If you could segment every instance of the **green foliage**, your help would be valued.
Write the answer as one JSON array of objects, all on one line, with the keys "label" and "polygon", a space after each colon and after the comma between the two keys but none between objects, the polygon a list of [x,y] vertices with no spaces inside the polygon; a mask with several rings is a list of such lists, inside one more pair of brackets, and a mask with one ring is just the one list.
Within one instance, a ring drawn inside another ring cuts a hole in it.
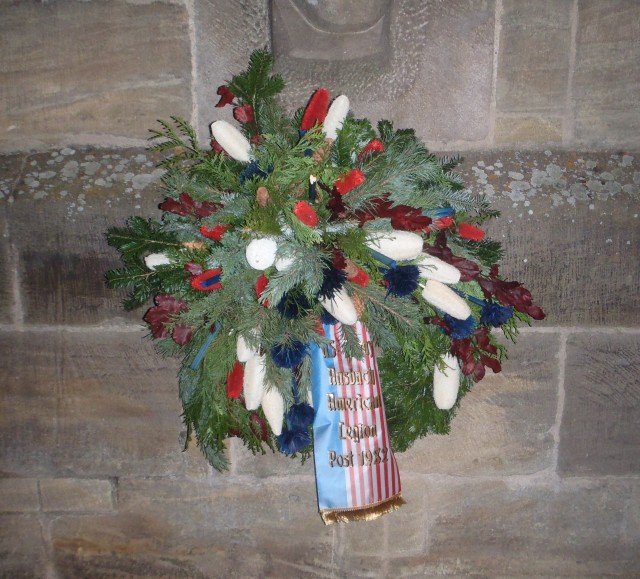
[{"label": "green foliage", "polygon": [[238,99],[241,104],[249,104],[254,111],[255,125],[254,133],[265,133],[267,128],[272,130],[278,126],[274,123],[276,117],[273,100],[284,88],[284,80],[278,75],[272,75],[273,57],[266,49],[254,51],[250,57],[248,68],[242,73],[234,76],[227,86]]},{"label": "green foliage", "polygon": [[153,129],[150,130],[151,135],[150,140],[157,141],[150,146],[150,150],[163,153],[171,153],[163,160],[162,165],[170,167],[185,161],[198,162],[202,161],[205,157],[205,155],[198,145],[196,132],[185,119],[175,116],[171,117],[173,124],[163,120],[158,121],[161,126],[161,130]]}]

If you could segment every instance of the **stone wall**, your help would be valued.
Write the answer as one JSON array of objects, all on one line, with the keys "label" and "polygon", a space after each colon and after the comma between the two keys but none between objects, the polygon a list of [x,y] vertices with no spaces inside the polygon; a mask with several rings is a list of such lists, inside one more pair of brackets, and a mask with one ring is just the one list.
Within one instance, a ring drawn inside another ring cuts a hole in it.
[{"label": "stone wall", "polygon": [[[632,577],[640,575],[640,381],[639,219],[640,160],[637,101],[640,5],[633,1],[379,1],[371,19],[344,25],[330,12],[336,38],[327,43],[321,23],[314,26],[322,47],[360,45],[356,32],[373,26],[384,49],[336,68],[324,55],[305,60],[281,15],[299,18],[289,1],[168,2],[0,1],[0,146],[11,154],[0,155],[0,460],[0,577],[411,577],[433,576],[526,577]],[[185,437],[177,395],[176,362],[158,357],[139,322],[142,312],[122,313],[119,293],[103,287],[103,272],[118,265],[117,253],[105,245],[104,232],[130,215],[156,216],[161,195],[156,158],[141,146],[155,120],[175,113],[205,125],[221,111],[213,108],[216,87],[244,64],[250,50],[270,40],[272,19],[280,71],[293,83],[286,96],[297,105],[317,83],[314,71],[328,72],[332,91],[348,91],[358,114],[391,117],[400,125],[417,127],[432,148],[468,152],[460,172],[473,192],[486,195],[502,213],[489,233],[507,246],[504,275],[524,281],[549,317],[523,332],[501,374],[488,376],[465,398],[448,437],[427,437],[398,458],[407,506],[374,522],[325,527],[317,514],[312,463],[301,465],[275,453],[255,458],[235,440],[230,441],[231,472],[213,472],[196,447],[183,452]],[[317,20],[310,1],[301,16]]]},{"label": "stone wall", "polygon": [[427,0],[369,0],[362,2],[291,0],[214,1],[188,0],[168,2],[109,0],[98,2],[63,0],[40,2],[5,0],[0,5],[0,150],[23,150],[63,144],[140,145],[157,119],[177,115],[193,120],[205,141],[208,124],[221,114],[214,108],[217,87],[246,64],[247,56],[254,48],[273,44],[278,68],[290,83],[285,97],[292,108],[303,105],[312,90],[322,83],[335,94],[343,91],[351,97],[356,115],[390,118],[401,126],[415,126],[430,147],[441,151],[520,147],[543,149],[548,146],[570,149],[632,148],[640,146],[640,5],[634,0]]}]

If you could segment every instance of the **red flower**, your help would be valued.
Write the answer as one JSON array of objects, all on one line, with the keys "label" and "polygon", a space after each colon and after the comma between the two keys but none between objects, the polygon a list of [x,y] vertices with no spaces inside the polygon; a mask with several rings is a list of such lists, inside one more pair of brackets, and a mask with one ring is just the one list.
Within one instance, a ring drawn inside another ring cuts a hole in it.
[{"label": "red flower", "polygon": [[207,270],[200,274],[192,278],[190,283],[192,288],[201,291],[213,291],[218,289],[222,286],[220,281],[222,270],[221,268],[212,268],[214,269]]},{"label": "red flower", "polygon": [[[259,299],[267,286],[269,281],[267,277],[263,273],[257,280],[255,286],[256,295]],[[268,300],[266,300],[262,303],[266,307],[268,307]]]},{"label": "red flower", "polygon": [[485,236],[485,232],[481,229],[470,224],[466,223],[460,223],[458,229],[458,234],[463,238],[475,241],[481,241]]},{"label": "red flower", "polygon": [[335,189],[340,195],[344,195],[355,188],[360,185],[366,180],[363,172],[357,169],[352,169],[349,173],[345,174],[338,178],[334,184]]},{"label": "red flower", "polygon": [[226,231],[231,226],[227,225],[218,225],[211,229],[204,226],[200,226],[200,233],[204,236],[208,238],[212,239],[216,241],[221,241],[222,237]]},{"label": "red flower", "polygon": [[369,276],[367,272],[362,269],[363,268],[358,267],[355,275],[348,277],[348,280],[359,285],[363,287],[367,286],[369,282]]},{"label": "red flower", "polygon": [[227,86],[222,85],[217,88],[217,94],[221,97],[219,101],[215,106],[219,108],[231,103],[236,96],[229,90]]},{"label": "red flower", "polygon": [[233,113],[234,118],[240,123],[244,124],[254,122],[254,117],[252,105],[246,105],[238,106],[234,108]]},{"label": "red flower", "polygon": [[358,161],[362,161],[367,155],[371,155],[375,152],[384,152],[385,148],[383,143],[378,139],[374,139],[367,144],[363,149],[358,156]]},{"label": "red flower", "polygon": [[449,227],[453,224],[453,219],[450,215],[446,217],[440,218],[435,221],[434,226],[435,230],[440,230],[445,229]]},{"label": "red flower", "polygon": [[329,101],[329,92],[325,89],[319,88],[312,96],[306,108],[299,128],[306,131],[323,122],[327,114]]},{"label": "red flower", "polygon": [[214,138],[211,142],[211,147],[215,154],[219,155],[220,154],[224,154],[222,155],[228,156],[228,155],[220,145]]},{"label": "red flower", "polygon": [[244,367],[237,359],[232,369],[228,374],[227,379],[227,396],[231,399],[239,398],[242,392],[243,385]]},{"label": "red flower", "polygon": [[304,201],[299,201],[295,203],[293,211],[294,215],[304,224],[310,227],[315,227],[318,223],[318,218],[317,214],[311,205]]},{"label": "red flower", "polygon": [[[179,300],[168,294],[159,294],[154,297],[155,306],[151,307],[146,313],[142,319],[149,324],[153,337],[157,339],[168,337],[168,332],[166,325],[174,320],[180,313],[188,311],[188,306],[186,302]],[[177,334],[172,336],[177,343],[184,345],[190,338],[191,329],[187,329],[189,334],[185,342],[178,341],[185,338],[186,333],[185,326],[177,325],[174,330],[174,335],[177,329]],[[179,326],[183,328],[178,330]]]}]

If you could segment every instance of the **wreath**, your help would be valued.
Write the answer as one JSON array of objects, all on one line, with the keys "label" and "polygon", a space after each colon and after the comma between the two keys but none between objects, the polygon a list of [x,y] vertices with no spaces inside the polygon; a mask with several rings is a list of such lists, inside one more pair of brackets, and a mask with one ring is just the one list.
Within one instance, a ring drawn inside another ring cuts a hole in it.
[{"label": "wreath", "polygon": [[178,389],[187,426],[211,464],[220,471],[228,467],[224,440],[236,435],[256,454],[268,448],[305,460],[312,453],[314,409],[310,404],[313,381],[310,347],[328,348],[329,341],[323,328],[333,326],[345,357],[362,358],[367,347],[357,335],[357,322],[365,326],[376,350],[391,445],[395,451],[405,451],[417,439],[431,433],[446,433],[460,400],[489,370],[499,372],[507,351],[492,331],[499,327],[507,338],[516,340],[518,323],[544,319],[544,312],[532,302],[531,293],[519,282],[502,280],[497,266],[502,254],[501,244],[486,237],[482,224],[498,215],[484,198],[470,193],[454,170],[460,158],[439,158],[428,151],[412,129],[395,129],[390,122],[354,118],[344,94],[331,101],[327,90],[317,89],[306,106],[289,115],[276,100],[285,82],[272,72],[272,55],[266,49],[253,52],[247,69],[218,90],[219,107],[231,105],[236,125],[220,120],[211,124],[212,148],[200,148],[194,128],[176,116],[153,132],[151,149],[162,154],[164,199],[161,219],[130,218],[126,227],[110,229],[107,242],[120,251],[125,267],[107,272],[108,286],[131,289],[123,307],[129,310],[154,302],[143,317],[161,354],[182,357]]}]

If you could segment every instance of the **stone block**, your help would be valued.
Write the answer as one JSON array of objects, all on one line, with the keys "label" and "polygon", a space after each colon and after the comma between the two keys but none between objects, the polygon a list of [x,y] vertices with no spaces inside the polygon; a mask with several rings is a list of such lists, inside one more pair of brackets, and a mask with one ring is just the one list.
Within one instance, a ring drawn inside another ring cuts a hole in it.
[{"label": "stone block", "polygon": [[402,455],[400,455],[400,462],[402,490],[402,495],[406,503],[398,510],[383,517],[387,525],[388,545],[388,559],[395,561],[407,557],[424,554],[427,549],[428,527],[425,523],[426,504],[425,481],[424,477],[411,475],[402,468]]},{"label": "stone block", "polygon": [[191,110],[190,86],[191,64],[187,11],[183,5],[174,3],[139,4],[112,0],[100,3],[71,2],[59,3],[5,3],[0,20],[0,32],[5,48],[0,57],[0,124],[3,128],[0,147],[5,150],[30,148],[35,145],[58,143],[83,136],[88,141],[121,138],[145,139],[157,119],[176,115],[188,118]]},{"label": "stone block", "polygon": [[36,577],[47,577],[47,562],[46,548],[42,535],[42,529],[37,516],[20,514],[0,515],[0,576],[13,579],[30,579]]},{"label": "stone block", "polygon": [[575,137],[577,142],[584,146],[601,147],[605,144],[613,147],[638,146],[637,136],[640,132],[640,105],[637,98],[640,88],[640,78],[637,72],[640,68],[640,46],[638,42],[640,15],[640,4],[632,0],[589,0],[579,3],[578,28],[576,43],[576,58],[573,88],[573,104],[575,112]]},{"label": "stone block", "polygon": [[42,509],[46,512],[95,512],[110,511],[114,509],[114,490],[113,481],[102,479],[53,478],[55,479],[43,479],[39,481],[42,500]]},{"label": "stone block", "polygon": [[176,362],[157,356],[149,341],[142,339],[142,332],[115,331],[41,332],[18,334],[23,341],[16,346],[15,355],[2,359],[6,366],[5,378],[8,388],[2,390],[2,407],[8,410],[0,414],[1,451],[0,464],[5,473],[68,477],[113,477],[123,475],[172,475],[205,476],[209,469],[198,452],[182,453],[180,407],[177,395]]},{"label": "stone block", "polygon": [[554,440],[551,431],[555,423],[557,405],[558,371],[559,366],[557,358],[560,343],[557,334],[521,334],[517,345],[509,344],[509,357],[503,365],[503,371],[495,376],[491,372],[462,399],[459,410],[452,422],[449,436],[431,435],[419,441],[405,453],[397,456],[401,475],[416,473],[443,473],[460,476],[490,476],[534,473],[553,465]]},{"label": "stone block", "polygon": [[[407,54],[402,54],[402,58],[415,58],[421,65],[416,81],[404,102],[387,101],[387,110],[396,110],[394,117],[399,126],[416,128],[417,134],[427,142],[445,144],[450,141],[481,141],[488,136],[494,44],[495,10],[493,1],[455,1],[443,3],[413,3],[426,12],[427,24],[420,34],[424,35],[426,44],[423,50],[415,48]],[[403,74],[397,68],[397,74]]]},{"label": "stone block", "polygon": [[425,480],[426,510],[415,515],[427,529],[427,547],[423,552],[404,556],[395,563],[395,574],[399,576],[469,575],[510,577],[553,576],[573,577],[628,576],[640,569],[640,561],[636,546],[638,538],[636,531],[629,533],[626,527],[627,509],[637,513],[637,481],[585,481],[575,484],[512,484],[498,480],[466,480],[443,477]]},{"label": "stone block", "polygon": [[226,475],[204,482],[151,479],[143,480],[121,479],[119,490],[119,511],[117,515],[57,519],[52,526],[52,540],[57,573],[68,577],[71,569],[80,575],[94,569],[134,573],[146,567],[150,575],[168,574],[193,577],[230,576],[312,576],[329,574],[333,563],[332,558],[333,529],[324,526],[316,512],[314,485],[307,480],[300,482],[294,478],[267,486],[248,478]]},{"label": "stone block", "polygon": [[13,256],[14,252],[9,240],[7,219],[6,218],[6,208],[0,198],[0,235],[2,239],[2,243],[0,243],[0,267],[5,274],[0,282],[0,323],[9,323],[13,321],[13,311],[14,305],[13,286],[14,269]]},{"label": "stone block", "polygon": [[501,213],[500,218],[489,223],[486,228],[491,237],[502,243],[505,253],[500,272],[507,279],[518,280],[531,290],[534,299],[548,314],[543,324],[636,326],[640,321],[640,295],[635,289],[640,286],[640,270],[637,266],[637,255],[640,213],[636,196],[638,192],[638,159],[631,154],[613,153],[561,153],[548,150],[543,152],[490,152],[470,155],[459,171],[471,191],[486,196]]},{"label": "stone block", "polygon": [[563,135],[562,119],[551,117],[528,117],[497,117],[495,123],[495,143],[500,145],[509,144],[516,146],[521,146],[525,143],[540,145],[546,143],[561,143]]},{"label": "stone block", "polygon": [[122,265],[115,250],[106,245],[106,231],[112,227],[122,227],[130,215],[159,217],[158,204],[163,198],[159,183],[162,171],[156,168],[159,158],[140,149],[118,151],[65,148],[30,156],[14,189],[13,202],[6,205],[9,237],[17,255],[24,322],[29,323],[94,324],[118,318],[138,322],[144,312],[124,313],[119,305],[126,292],[107,289],[104,280],[105,271]]},{"label": "stone block", "polygon": [[24,163],[24,155],[5,155],[0,157],[0,240],[0,268],[5,273],[0,281],[0,323],[8,323],[13,321],[14,298],[13,291],[13,274],[15,267],[14,261],[15,253],[9,234],[9,227],[7,215],[7,205],[12,196],[15,184],[19,179]]},{"label": "stone block", "polygon": [[391,515],[386,515],[375,520],[345,524],[338,524],[335,530],[334,553],[335,568],[334,575],[342,577],[388,576],[387,571],[388,566],[387,553],[387,547],[388,535],[386,531],[387,522],[385,518]]},{"label": "stone block", "polygon": [[640,368],[640,336],[636,334],[593,334],[573,334],[568,338],[565,380],[565,393],[564,410],[560,434],[558,469],[563,476],[576,476],[637,475],[640,470],[640,437],[637,426],[640,419],[640,384],[638,380],[638,372]]},{"label": "stone block", "polygon": [[516,0],[507,0],[503,4],[498,65],[496,95],[498,113],[563,112],[569,77],[569,58],[571,43],[571,30],[570,13],[573,0],[545,0],[532,3],[523,3]]},{"label": "stone block", "polygon": [[314,473],[313,455],[303,464],[299,458],[291,458],[277,451],[273,452],[265,446],[265,455],[259,454],[255,455],[243,445],[239,439],[234,439],[231,445],[231,450],[230,454],[233,472],[238,474],[247,475],[263,478],[295,475],[313,477]]},{"label": "stone block", "polygon": [[39,510],[38,486],[38,479],[27,478],[0,478],[0,512],[6,513],[17,512],[33,512]]}]

